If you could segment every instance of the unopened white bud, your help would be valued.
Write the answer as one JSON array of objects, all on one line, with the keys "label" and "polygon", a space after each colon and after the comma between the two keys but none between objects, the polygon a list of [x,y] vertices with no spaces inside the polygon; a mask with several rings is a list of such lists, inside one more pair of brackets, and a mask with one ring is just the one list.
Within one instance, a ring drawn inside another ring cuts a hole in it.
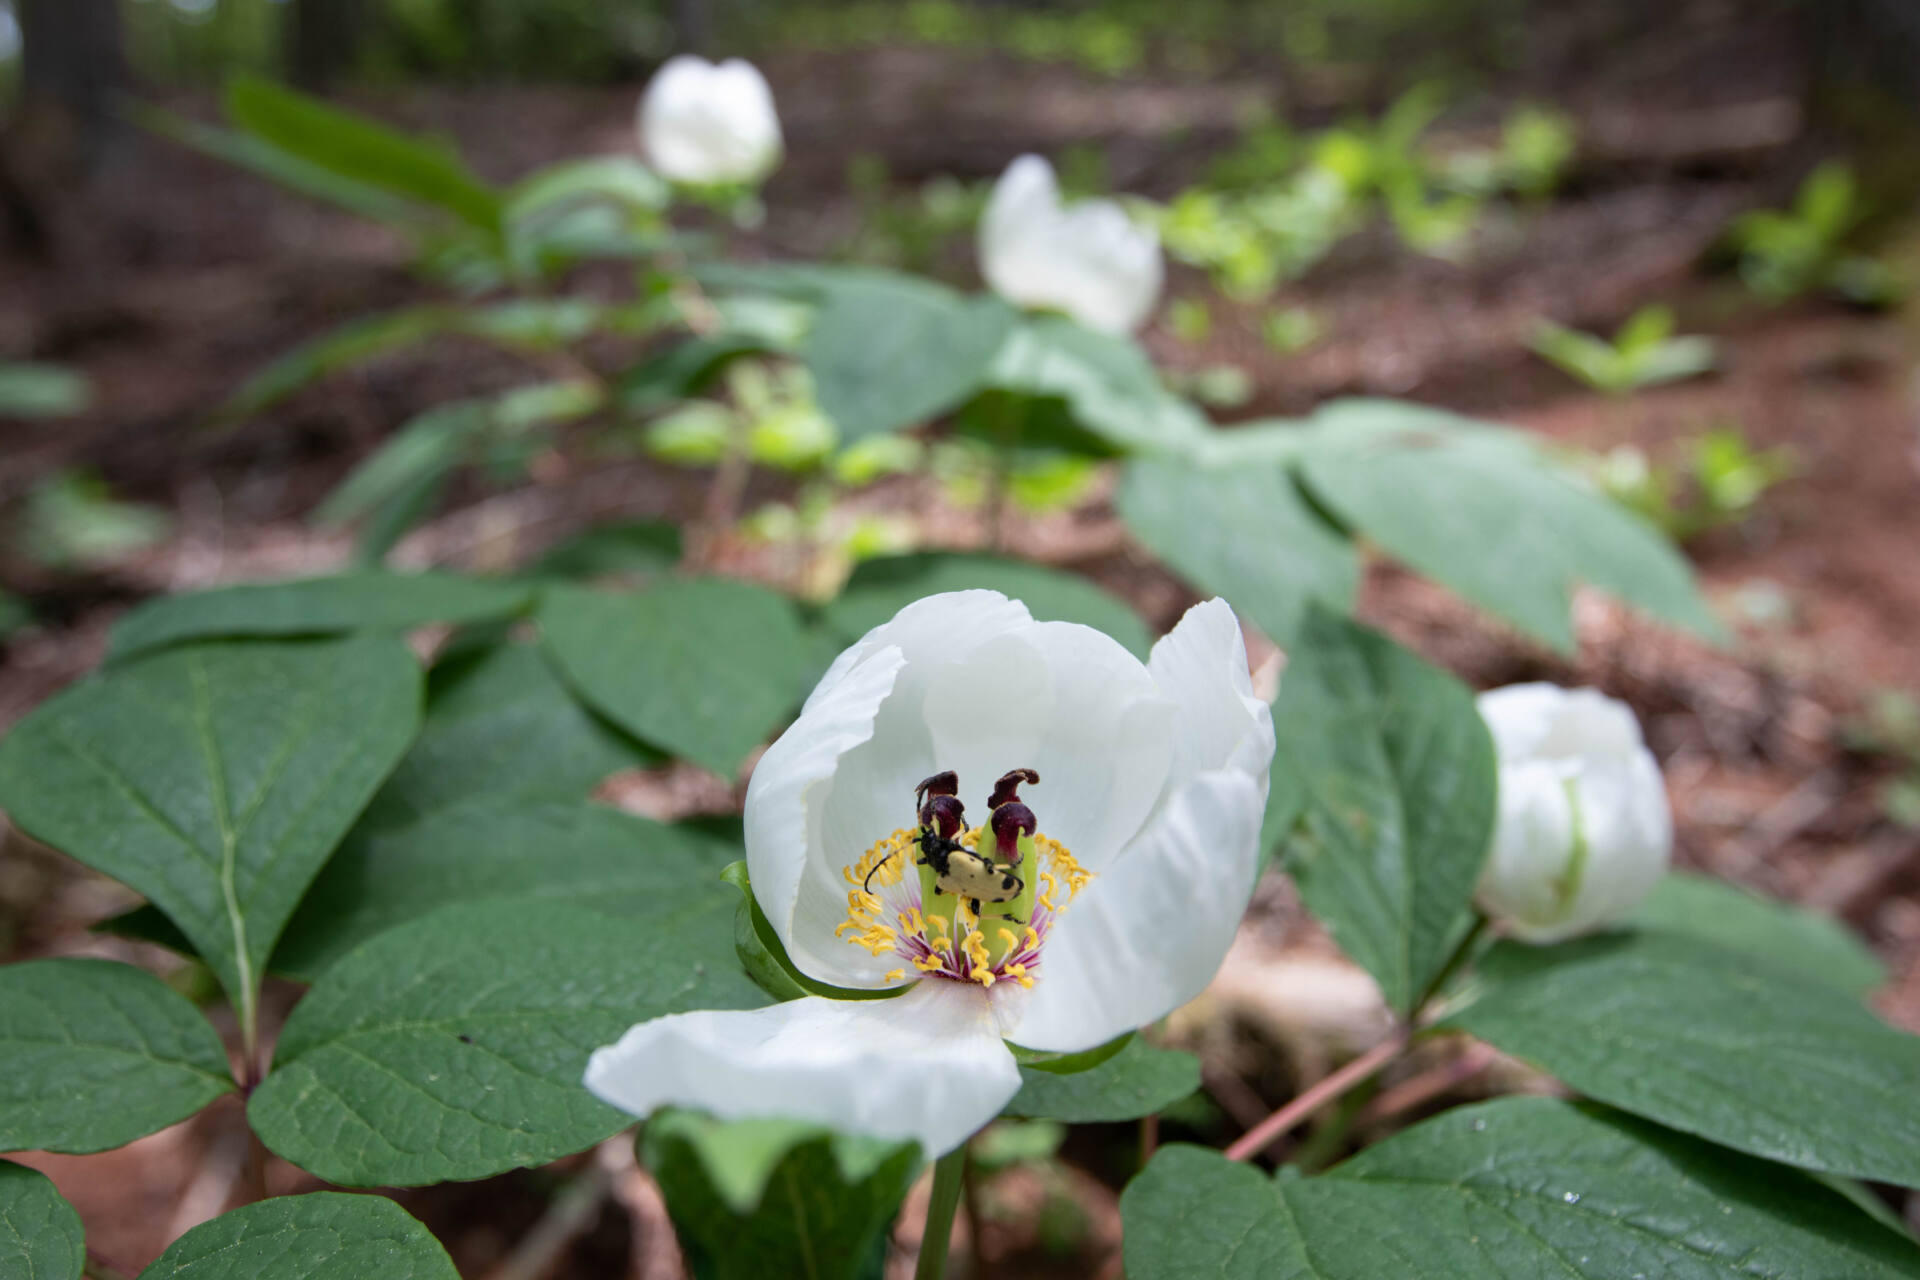
[{"label": "unopened white bud", "polygon": [[1477,888],[1478,906],[1513,935],[1536,944],[1556,942],[1620,923],[1638,907],[1669,867],[1673,832],[1663,778],[1629,707],[1592,689],[1567,690],[1544,682],[1505,687],[1480,695],[1479,708],[1494,737],[1499,767],[1499,807],[1492,848]]},{"label": "unopened white bud", "polygon": [[735,58],[716,65],[693,55],[679,55],[669,60],[650,81],[639,108],[639,131],[648,161],[664,176],[676,182],[704,185],[758,181],[776,165],[782,153],[782,136],[770,87],[761,72],[749,62]]}]

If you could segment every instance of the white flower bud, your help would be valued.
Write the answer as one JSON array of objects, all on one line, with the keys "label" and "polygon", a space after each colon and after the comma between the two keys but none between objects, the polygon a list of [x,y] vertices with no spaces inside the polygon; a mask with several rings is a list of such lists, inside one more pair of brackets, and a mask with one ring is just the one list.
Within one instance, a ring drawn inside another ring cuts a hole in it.
[{"label": "white flower bud", "polygon": [[714,184],[757,181],[773,168],[782,154],[782,137],[771,91],[762,73],[749,62],[735,58],[716,65],[693,55],[678,55],[668,61],[650,81],[639,107],[639,129],[645,153],[655,169],[670,180],[691,184]]},{"label": "white flower bud", "polygon": [[1492,849],[1476,890],[1479,907],[1514,936],[1535,943],[1555,942],[1617,924],[1636,909],[1667,870],[1672,846],[1671,819],[1662,775],[1628,706],[1590,689],[1567,690],[1550,684],[1531,682],[1481,694],[1478,707],[1495,740],[1499,769],[1499,807]]},{"label": "white flower bud", "polygon": [[1115,201],[1089,200],[1064,208],[1054,173],[1044,158],[1025,154],[1014,161],[998,181],[979,227],[978,248],[982,276],[993,290],[1016,305],[1059,309],[1089,328],[1117,334],[1129,333],[1146,319],[1158,299],[1164,276],[1157,231],[1134,223]]}]

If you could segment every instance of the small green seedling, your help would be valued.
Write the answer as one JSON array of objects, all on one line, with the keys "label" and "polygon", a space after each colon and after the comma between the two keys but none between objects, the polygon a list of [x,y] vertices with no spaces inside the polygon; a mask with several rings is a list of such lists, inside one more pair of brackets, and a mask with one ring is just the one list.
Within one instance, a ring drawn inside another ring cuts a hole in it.
[{"label": "small green seedling", "polygon": [[1845,241],[1858,228],[1864,213],[1853,172],[1845,162],[1832,161],[1819,166],[1802,183],[1791,210],[1754,210],[1736,220],[1727,235],[1731,247],[1739,256],[1739,274],[1748,287],[1767,301],[1782,302],[1816,291],[1830,290],[1862,305],[1883,306],[1895,300],[1899,290],[1890,270],[1874,259],[1845,252]]},{"label": "small green seedling", "polygon": [[1641,308],[1622,325],[1611,341],[1544,320],[1529,344],[1536,353],[1596,391],[1617,396],[1656,385],[1682,380],[1713,369],[1717,356],[1715,342],[1703,336],[1673,336],[1674,316],[1671,308],[1657,304]]},{"label": "small green seedling", "polygon": [[1598,475],[1602,487],[1616,500],[1643,516],[1673,539],[1684,542],[1712,529],[1736,525],[1750,516],[1767,490],[1794,474],[1798,466],[1790,449],[1755,450],[1738,427],[1724,426],[1706,432],[1692,442],[1677,465],[1652,464],[1643,450],[1632,446],[1617,447],[1600,460]]}]

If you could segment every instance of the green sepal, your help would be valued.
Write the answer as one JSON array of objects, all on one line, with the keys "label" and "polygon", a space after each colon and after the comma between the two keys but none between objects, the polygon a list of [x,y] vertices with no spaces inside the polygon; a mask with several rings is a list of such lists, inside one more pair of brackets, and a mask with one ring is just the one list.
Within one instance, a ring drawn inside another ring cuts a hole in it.
[{"label": "green sepal", "polygon": [[1061,1075],[1077,1074],[1101,1065],[1119,1053],[1134,1038],[1135,1032],[1128,1031],[1105,1043],[1083,1051],[1064,1053],[1028,1049],[1008,1041],[1008,1046],[1020,1066]]},{"label": "green sepal", "polygon": [[867,1000],[895,998],[908,988],[902,987],[876,990],[839,987],[819,981],[801,972],[792,962],[752,892],[746,861],[738,860],[723,868],[721,879],[742,891],[741,915],[736,917],[735,943],[740,960],[753,981],[776,1000],[785,1001],[807,994],[842,1000]]}]

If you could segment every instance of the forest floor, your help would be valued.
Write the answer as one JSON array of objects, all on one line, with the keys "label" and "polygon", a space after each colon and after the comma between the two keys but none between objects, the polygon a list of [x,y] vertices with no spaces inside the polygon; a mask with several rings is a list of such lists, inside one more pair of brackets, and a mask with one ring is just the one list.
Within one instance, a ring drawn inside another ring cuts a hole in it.
[{"label": "forest floor", "polygon": [[[1153,329],[1145,342],[1172,369],[1234,363],[1252,377],[1253,398],[1234,418],[1298,413],[1333,395],[1396,395],[1510,423],[1589,450],[1637,443],[1658,459],[1714,425],[1737,424],[1756,448],[1790,448],[1797,468],[1746,521],[1688,546],[1707,594],[1736,635],[1719,650],[1649,624],[1594,596],[1578,601],[1579,657],[1562,660],[1392,564],[1370,565],[1360,614],[1480,688],[1529,678],[1596,686],[1633,704],[1665,769],[1677,819],[1678,863],[1842,917],[1871,943],[1893,975],[1874,1003],[1890,1021],[1920,1032],[1920,831],[1896,824],[1877,799],[1898,762],[1858,749],[1848,729],[1880,690],[1920,690],[1920,422],[1914,397],[1920,333],[1902,318],[1811,303],[1768,309],[1700,265],[1731,215],[1785,194],[1808,144],[1791,112],[1794,68],[1785,48],[1763,42],[1739,53],[1740,75],[1691,76],[1683,54],[1644,82],[1626,74],[1577,89],[1566,105],[1618,152],[1545,207],[1488,223],[1465,266],[1416,257],[1371,234],[1351,243],[1282,299],[1315,310],[1325,334],[1306,351],[1280,358],[1228,307],[1199,347]],[[171,538],[101,573],[53,574],[0,547],[0,585],[32,600],[40,620],[2,643],[0,729],[97,662],[112,618],[153,593],[338,567],[348,546],[303,522],[312,505],[395,425],[435,400],[501,385],[520,372],[501,357],[456,344],[333,379],[228,434],[207,430],[209,410],[272,355],[349,317],[423,297],[394,239],[157,141],[127,139],[63,221],[59,268],[0,258],[0,352],[67,363],[89,375],[97,400],[79,419],[3,429],[0,505],[65,466],[95,470],[120,497],[164,506],[176,519]],[[907,177],[943,168],[985,177],[1020,150],[1101,143],[1117,185],[1164,195],[1195,173],[1183,136],[1227,121],[1262,85],[1092,85],[1038,71],[942,80],[944,63],[909,51],[876,51],[854,68],[820,56],[773,62],[792,160],[767,190],[771,222],[748,253],[820,252],[850,235],[857,213],[841,182],[848,156],[873,149]],[[237,1127],[219,1111],[108,1156],[37,1158],[79,1205],[104,1256],[138,1263],[222,1201]],[[368,108],[451,134],[488,177],[507,178],[559,156],[628,150],[635,90],[518,90],[368,96]],[[705,475],[624,463],[559,467],[539,481],[542,522],[499,546],[460,504],[401,549],[403,562],[492,567],[528,556],[587,518],[686,515],[699,508]],[[1605,331],[1651,300],[1675,305],[1682,330],[1717,336],[1724,356],[1714,375],[1617,402],[1581,392],[1524,346],[1539,317]],[[0,864],[0,942],[14,958],[126,947],[84,931],[123,903],[112,889],[14,835]],[[1164,628],[1194,597],[1128,544],[1110,508],[1099,499],[1069,513],[1015,520],[1005,535],[1015,550],[1095,577]],[[557,1181],[545,1171],[407,1196],[474,1275],[488,1274]],[[611,1154],[612,1205],[574,1247],[565,1275],[673,1275],[656,1194]],[[1750,155],[1738,144],[1666,161],[1641,145],[1675,118],[1773,120]],[[1118,1233],[1110,1187],[1071,1187],[1086,1222],[1081,1257],[1105,1257]],[[1261,907],[1309,970],[1323,972],[1327,951],[1276,888]],[[985,536],[976,517],[949,510],[928,516],[928,538],[961,546]],[[1031,1223],[996,1230],[1046,1275]],[[1175,273],[1175,289],[1197,295],[1204,282]],[[275,1189],[292,1189],[298,1171],[277,1167]]]}]

